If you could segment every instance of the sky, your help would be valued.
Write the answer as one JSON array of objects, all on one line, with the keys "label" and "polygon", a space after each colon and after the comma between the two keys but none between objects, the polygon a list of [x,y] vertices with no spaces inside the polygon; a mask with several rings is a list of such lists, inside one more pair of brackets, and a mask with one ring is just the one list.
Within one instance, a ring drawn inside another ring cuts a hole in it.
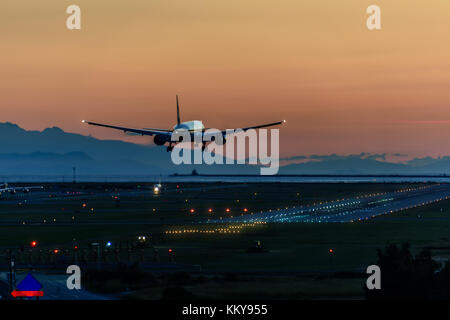
[{"label": "sky", "polygon": [[[57,126],[64,130],[102,138],[123,139],[140,143],[150,143],[152,138],[129,137],[112,130],[81,125],[81,119],[135,127],[172,127],[176,122],[175,93],[180,95],[182,120],[202,119],[207,127],[226,129],[286,119],[287,123],[280,131],[281,156],[320,154],[399,153],[417,157],[450,155],[450,19],[450,2],[443,0],[416,1],[314,0],[129,0],[125,1],[105,0],[48,0],[32,1],[17,0],[2,3],[0,13],[0,120],[16,123],[25,129],[36,130]],[[366,26],[366,9],[371,3],[381,6],[381,30],[369,31]],[[67,30],[65,9],[73,3],[81,7],[81,30]]]}]

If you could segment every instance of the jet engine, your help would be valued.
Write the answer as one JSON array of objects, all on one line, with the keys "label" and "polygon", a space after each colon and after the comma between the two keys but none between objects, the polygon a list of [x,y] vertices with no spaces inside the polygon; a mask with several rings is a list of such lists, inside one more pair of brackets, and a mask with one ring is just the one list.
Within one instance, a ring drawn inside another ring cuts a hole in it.
[{"label": "jet engine", "polygon": [[159,146],[161,146],[165,144],[166,143],[166,139],[161,135],[155,135],[154,138],[154,143]]}]

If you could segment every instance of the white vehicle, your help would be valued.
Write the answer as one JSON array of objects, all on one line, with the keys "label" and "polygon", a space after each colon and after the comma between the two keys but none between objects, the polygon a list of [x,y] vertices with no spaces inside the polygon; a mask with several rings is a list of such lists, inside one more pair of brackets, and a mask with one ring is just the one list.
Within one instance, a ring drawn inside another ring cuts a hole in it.
[{"label": "white vehicle", "polygon": [[[162,146],[168,143],[167,151],[169,152],[173,150],[173,141],[171,141],[172,133],[177,132],[177,130],[187,130],[190,132],[192,141],[194,135],[201,134],[203,137],[203,134],[206,129],[201,121],[197,120],[181,122],[180,117],[178,95],[176,96],[177,112],[177,124],[171,129],[146,128],[140,129],[110,125],[82,120],[82,122],[91,125],[104,127],[123,131],[123,132],[134,135],[142,135],[154,136],[154,143],[159,146]],[[243,131],[251,129],[255,129],[274,126],[283,124],[285,120],[276,122],[265,124],[242,128],[239,128]],[[227,130],[222,130],[223,143],[226,143]],[[205,141],[201,149],[205,150]],[[180,140],[175,142],[176,143],[182,142],[182,136]]]}]

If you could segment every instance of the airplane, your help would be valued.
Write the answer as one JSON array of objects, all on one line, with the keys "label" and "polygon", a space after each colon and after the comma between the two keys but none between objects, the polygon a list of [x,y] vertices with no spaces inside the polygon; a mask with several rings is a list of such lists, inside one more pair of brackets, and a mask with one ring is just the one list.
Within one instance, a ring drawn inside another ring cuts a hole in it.
[{"label": "airplane", "polygon": [[9,187],[8,183],[2,183],[4,184],[0,184],[0,195],[5,192],[7,192],[11,194],[15,194],[18,192],[16,191],[21,191],[25,193],[29,193],[31,189],[43,189],[43,186],[34,186],[16,187]]},{"label": "airplane", "polygon": [[[201,134],[205,138],[204,132],[206,129],[201,121],[197,120],[181,122],[180,117],[180,110],[178,96],[176,94],[177,118],[177,124],[170,129],[145,128],[141,129],[125,127],[111,125],[82,120],[82,122],[90,125],[104,127],[119,130],[131,135],[143,135],[154,136],[154,143],[159,146],[162,146],[169,142],[167,149],[168,152],[172,151],[174,147],[172,144],[182,142],[183,137],[179,137],[179,141],[171,141],[172,133],[177,132],[177,130],[188,130],[191,135],[191,142],[193,139],[194,135]],[[281,121],[248,127],[241,128],[242,131],[246,131],[250,129],[256,129],[280,125],[286,122],[286,119]],[[222,130],[223,143],[226,143],[227,130]],[[205,141],[202,144],[202,150],[205,150]],[[214,141],[214,136],[212,136],[210,141]]]}]

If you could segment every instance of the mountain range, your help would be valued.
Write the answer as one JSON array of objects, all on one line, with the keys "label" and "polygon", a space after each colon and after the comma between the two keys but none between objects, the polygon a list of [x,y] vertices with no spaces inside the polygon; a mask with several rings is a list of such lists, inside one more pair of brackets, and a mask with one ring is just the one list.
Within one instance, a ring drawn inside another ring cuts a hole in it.
[{"label": "mountain range", "polygon": [[[14,123],[0,123],[0,176],[19,175],[72,175],[72,167],[76,167],[77,174],[94,175],[132,175],[189,174],[195,169],[199,174],[259,174],[259,167],[251,165],[174,165],[171,160],[170,155],[165,148],[152,145],[144,145],[116,140],[102,140],[89,136],[66,132],[57,127],[48,128],[42,131],[25,130]],[[385,160],[385,155],[362,153],[354,155],[303,155],[282,159],[279,174],[316,175],[442,175],[450,175],[450,157],[431,158],[433,157],[418,158],[401,162],[390,162]]]}]

